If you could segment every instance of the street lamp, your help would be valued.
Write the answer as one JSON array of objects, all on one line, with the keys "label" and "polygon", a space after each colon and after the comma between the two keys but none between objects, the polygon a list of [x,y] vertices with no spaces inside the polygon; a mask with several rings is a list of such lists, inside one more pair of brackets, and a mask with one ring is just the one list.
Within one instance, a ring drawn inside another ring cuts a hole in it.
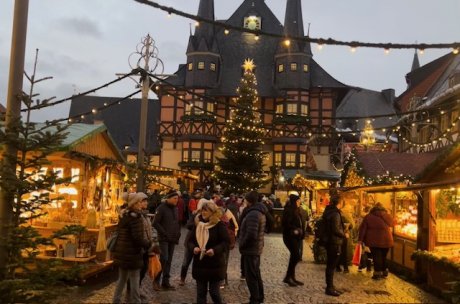
[{"label": "street lamp", "polygon": [[360,143],[366,147],[366,149],[367,151],[368,147],[373,145],[376,141],[374,132],[373,127],[370,120],[367,120],[363,131],[361,132],[360,139]]}]

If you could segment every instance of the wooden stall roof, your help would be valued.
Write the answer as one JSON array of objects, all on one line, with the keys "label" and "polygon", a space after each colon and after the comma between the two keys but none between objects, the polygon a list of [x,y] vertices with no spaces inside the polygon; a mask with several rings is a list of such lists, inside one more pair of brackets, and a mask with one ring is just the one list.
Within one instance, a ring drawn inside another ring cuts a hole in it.
[{"label": "wooden stall roof", "polygon": [[428,182],[433,181],[437,179],[437,177],[443,176],[445,178],[449,179],[455,178],[460,176],[460,140],[451,146],[442,153],[429,165],[422,171],[417,181],[424,182]]},{"label": "wooden stall roof", "polygon": [[[69,125],[65,132],[68,133],[59,150],[62,151],[73,151],[102,158],[110,158],[121,162],[125,162],[125,159],[113,140],[104,124],[89,124],[75,123]],[[58,127],[52,126],[45,127],[47,126],[44,124],[37,124],[37,129],[42,127],[44,131],[56,132]],[[98,147],[102,145],[108,152],[102,152],[98,151]]]},{"label": "wooden stall roof", "polygon": [[420,174],[424,168],[434,161],[438,157],[439,153],[423,153],[419,154],[407,153],[379,152],[357,152],[356,156],[361,166],[366,177],[374,177],[387,175],[389,173],[393,175],[410,175],[414,177]]}]

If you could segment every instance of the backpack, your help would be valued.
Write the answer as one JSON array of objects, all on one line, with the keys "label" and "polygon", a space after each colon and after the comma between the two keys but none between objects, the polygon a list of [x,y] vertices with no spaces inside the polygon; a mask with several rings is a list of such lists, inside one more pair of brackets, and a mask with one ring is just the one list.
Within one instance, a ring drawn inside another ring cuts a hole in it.
[{"label": "backpack", "polygon": [[224,212],[220,219],[221,221],[226,227],[229,238],[229,248],[230,250],[235,248],[236,240],[235,232],[233,227],[233,223],[230,222],[230,220],[226,214],[226,211],[229,209],[224,209]]},{"label": "backpack", "polygon": [[319,246],[326,246],[327,243],[329,238],[327,226],[327,221],[323,214],[315,223],[314,232],[315,240]]}]

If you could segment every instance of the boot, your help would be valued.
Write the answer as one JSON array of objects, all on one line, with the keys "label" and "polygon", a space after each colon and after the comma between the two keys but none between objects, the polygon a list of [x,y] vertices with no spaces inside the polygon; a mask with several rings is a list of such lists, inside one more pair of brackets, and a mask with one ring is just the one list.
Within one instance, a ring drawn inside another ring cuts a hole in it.
[{"label": "boot", "polygon": [[337,297],[341,295],[341,293],[335,289],[333,288],[326,288],[325,293],[326,295],[333,296]]},{"label": "boot", "polygon": [[298,286],[290,276],[286,276],[283,281],[283,282],[287,284],[291,287],[295,287]]},{"label": "boot", "polygon": [[384,272],[378,271],[374,271],[372,278],[372,279],[377,280],[383,279],[384,278],[383,273]]},{"label": "boot", "polygon": [[298,281],[295,276],[292,276],[292,280],[295,284],[299,286],[303,286],[304,284],[302,281]]}]

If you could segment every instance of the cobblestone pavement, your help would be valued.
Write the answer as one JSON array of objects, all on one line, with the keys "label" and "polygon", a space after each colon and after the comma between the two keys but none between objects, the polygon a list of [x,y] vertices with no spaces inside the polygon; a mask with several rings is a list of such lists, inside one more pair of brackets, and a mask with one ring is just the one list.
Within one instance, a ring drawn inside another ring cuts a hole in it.
[{"label": "cobblestone pavement", "polygon": [[[289,287],[282,282],[287,266],[289,254],[283,243],[281,234],[268,234],[265,239],[265,246],[261,264],[261,268],[265,291],[265,303],[445,303],[443,300],[422,290],[416,286],[403,280],[392,274],[385,280],[375,281],[371,279],[372,273],[357,272],[357,267],[351,266],[349,274],[335,273],[335,286],[345,292],[337,298],[324,295],[324,273],[325,265],[314,264],[312,254],[308,243],[305,244],[304,253],[304,261],[298,264],[296,271],[298,279],[304,282],[305,286],[297,287]],[[191,267],[186,281],[186,285],[182,287],[178,286],[180,270],[183,254],[182,239],[175,251],[171,273],[172,279],[171,283],[178,288],[174,291],[153,292],[150,278],[146,277],[143,282],[141,292],[146,303],[193,303],[196,298],[196,293],[195,283],[190,274]],[[60,298],[59,302],[74,303],[106,303],[110,302],[115,288],[116,272],[105,282],[89,283],[85,286],[75,287],[73,292],[66,295],[65,300]],[[243,303],[248,302],[249,296],[245,281],[240,281],[240,256],[238,250],[234,249],[231,253],[228,271],[229,285],[221,291],[225,303]],[[184,229],[182,237],[186,234]]]}]

